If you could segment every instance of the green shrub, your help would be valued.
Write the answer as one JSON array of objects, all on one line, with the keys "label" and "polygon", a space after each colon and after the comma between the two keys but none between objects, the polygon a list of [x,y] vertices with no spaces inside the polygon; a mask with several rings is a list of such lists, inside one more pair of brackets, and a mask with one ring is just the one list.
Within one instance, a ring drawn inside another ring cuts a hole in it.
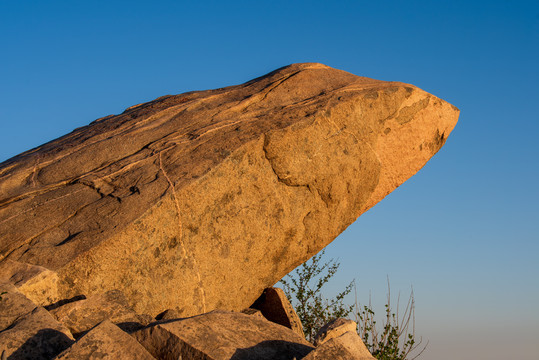
[{"label": "green shrub", "polygon": [[423,353],[427,345],[420,348],[422,340],[416,341],[415,332],[415,303],[412,291],[402,317],[399,317],[400,294],[397,301],[396,315],[392,310],[390,288],[388,279],[388,297],[385,306],[385,316],[382,322],[382,328],[379,329],[375,317],[375,313],[369,301],[369,306],[362,306],[356,301],[354,305],[349,306],[344,303],[344,299],[355,287],[354,280],[332,299],[325,299],[321,293],[322,288],[336,273],[340,264],[333,259],[322,263],[323,250],[280,280],[284,291],[299,317],[302,323],[305,336],[308,341],[313,341],[316,334],[321,327],[333,319],[341,317],[345,318],[354,313],[358,333],[373,356],[379,360],[413,360]]},{"label": "green shrub", "polygon": [[382,322],[381,329],[378,327],[374,312],[370,300],[368,306],[362,306],[356,301],[355,311],[356,319],[358,326],[358,333],[373,356],[379,360],[413,360],[420,356],[426,348],[427,344],[421,348],[422,339],[416,340],[415,333],[415,303],[413,289],[411,292],[407,304],[401,317],[399,317],[400,303],[400,293],[397,299],[396,313],[392,311],[391,302],[391,295],[389,282],[388,278],[388,289],[387,302],[384,306],[385,310],[384,318]]},{"label": "green shrub", "polygon": [[305,336],[308,341],[312,341],[320,328],[328,322],[333,319],[341,317],[346,317],[352,313],[354,306],[349,306],[344,304],[344,297],[352,291],[353,287],[353,281],[341,292],[333,299],[326,299],[322,297],[321,292],[322,287],[334,276],[340,265],[333,259],[322,264],[320,263],[324,250],[297,268],[280,281],[283,287],[283,290],[301,320]]}]

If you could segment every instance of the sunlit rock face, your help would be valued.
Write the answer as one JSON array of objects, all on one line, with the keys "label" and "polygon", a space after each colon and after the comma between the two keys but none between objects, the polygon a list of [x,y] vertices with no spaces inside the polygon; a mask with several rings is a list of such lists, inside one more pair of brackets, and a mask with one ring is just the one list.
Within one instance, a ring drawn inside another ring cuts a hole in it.
[{"label": "sunlit rock face", "polygon": [[166,309],[176,309],[183,317],[217,309],[240,310],[250,306],[263,290],[322,249],[363,213],[418,171],[441,148],[456,123],[459,112],[454,106],[413,86],[404,83],[377,81],[314,63],[290,65],[241,85],[164,97],[128,108],[124,113],[100,119],[65,136],[0,163],[0,281],[9,281],[36,303],[43,305],[82,294],[101,294],[114,289],[122,290],[135,312],[156,315]]}]

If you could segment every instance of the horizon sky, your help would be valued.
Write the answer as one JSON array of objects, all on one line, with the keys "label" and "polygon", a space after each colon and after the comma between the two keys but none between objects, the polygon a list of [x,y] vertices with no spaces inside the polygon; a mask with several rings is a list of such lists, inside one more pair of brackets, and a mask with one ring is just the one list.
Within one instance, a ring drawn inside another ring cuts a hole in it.
[{"label": "horizon sky", "polygon": [[360,302],[366,303],[371,295],[377,315],[382,315],[387,291],[386,277],[390,278],[392,294],[406,299],[412,285],[416,303],[416,334],[430,343],[420,359],[450,360],[536,360],[539,352],[539,204],[539,140],[539,87],[539,1],[388,1],[384,2],[350,1],[196,2],[176,1],[96,1],[83,3],[66,1],[0,1],[0,162],[61,136],[106,115],[120,113],[129,106],[152,100],[162,95],[217,88],[242,83],[294,62],[316,62],[374,79],[410,83],[460,108],[459,121],[443,148],[419,172],[367,212],[326,248],[326,259],[337,258],[342,266],[325,293],[330,297],[355,278]]}]

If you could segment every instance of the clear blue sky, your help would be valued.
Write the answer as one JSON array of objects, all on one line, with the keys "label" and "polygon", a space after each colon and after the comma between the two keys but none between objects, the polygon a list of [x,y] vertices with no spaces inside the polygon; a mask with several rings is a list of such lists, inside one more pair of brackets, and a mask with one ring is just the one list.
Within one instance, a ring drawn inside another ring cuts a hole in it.
[{"label": "clear blue sky", "polygon": [[393,291],[406,293],[413,284],[417,301],[416,330],[431,342],[422,359],[503,360],[536,360],[539,352],[539,144],[539,69],[539,3],[535,1],[222,1],[0,1],[0,161],[62,135],[97,118],[122,112],[126,107],[164,95],[238,84],[287,64],[298,62],[319,62],[363,76],[412,83],[448,101],[462,109],[459,123],[443,148],[424,169],[363,216],[327,248],[328,257],[338,257],[342,265],[335,285],[327,295],[353,278],[359,282],[359,296],[364,302],[371,291],[375,306],[383,306],[386,275],[390,277]]}]

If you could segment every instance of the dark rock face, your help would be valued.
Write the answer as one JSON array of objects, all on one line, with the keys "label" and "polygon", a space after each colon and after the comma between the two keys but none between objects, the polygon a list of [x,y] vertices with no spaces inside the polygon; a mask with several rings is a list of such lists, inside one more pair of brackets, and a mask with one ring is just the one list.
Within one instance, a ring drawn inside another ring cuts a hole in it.
[{"label": "dark rock face", "polygon": [[136,312],[154,316],[169,308],[186,317],[216,309],[241,310],[251,305],[263,289],[273,285],[287,273],[323,248],[364,212],[415,173],[441,148],[457,121],[457,108],[409,84],[371,80],[318,64],[294,64],[239,86],[162,97],[130,108],[120,115],[102,118],[67,135],[0,163],[0,282],[19,276],[15,286],[36,304],[46,305],[79,295],[101,294],[114,289],[121,289]]},{"label": "dark rock face", "polygon": [[279,288],[272,287],[264,290],[261,296],[251,306],[252,309],[260,310],[260,311],[264,318],[274,323],[279,324],[291,329],[302,336],[304,336],[303,328],[299,317],[288,300],[283,290]]}]

